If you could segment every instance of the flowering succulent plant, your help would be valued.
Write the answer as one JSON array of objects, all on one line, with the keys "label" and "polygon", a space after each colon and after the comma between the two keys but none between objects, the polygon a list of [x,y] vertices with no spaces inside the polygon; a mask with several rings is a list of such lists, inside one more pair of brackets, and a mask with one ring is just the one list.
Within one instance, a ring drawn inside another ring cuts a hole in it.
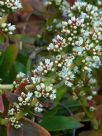
[{"label": "flowering succulent plant", "polygon": [[[15,128],[19,129],[23,127],[22,118],[27,117],[29,118],[33,116],[35,120],[38,114],[42,120],[42,115],[47,109],[51,109],[57,96],[57,90],[62,86],[64,86],[71,91],[70,93],[74,100],[78,100],[87,116],[92,122],[96,120],[94,116],[94,112],[96,109],[97,104],[94,99],[97,94],[96,88],[99,84],[95,75],[95,71],[101,67],[102,67],[102,59],[101,61],[102,53],[102,21],[101,17],[102,15],[101,8],[96,5],[90,4],[85,1],[76,1],[74,5],[68,9],[68,4],[64,7],[66,1],[62,0],[49,0],[45,2],[46,7],[54,3],[58,6],[65,18],[56,25],[56,31],[55,35],[52,40],[46,48],[47,53],[48,51],[49,57],[47,58],[41,59],[37,66],[32,69],[27,75],[21,72],[17,75],[15,80],[12,85],[0,85],[0,89],[3,94],[7,90],[11,91],[14,98],[10,100],[11,96],[6,95],[10,102],[7,114],[4,119],[0,119],[0,125],[7,125],[9,124]],[[1,7],[0,20],[1,20],[3,16],[9,13],[21,8],[22,6],[19,0],[7,0],[5,1],[0,1],[0,9]],[[11,25],[11,23],[6,23],[1,21],[0,25],[0,29],[2,32],[6,32],[11,35],[15,29],[15,25]],[[57,22],[56,18],[53,22]],[[53,29],[53,27],[50,28]]]}]

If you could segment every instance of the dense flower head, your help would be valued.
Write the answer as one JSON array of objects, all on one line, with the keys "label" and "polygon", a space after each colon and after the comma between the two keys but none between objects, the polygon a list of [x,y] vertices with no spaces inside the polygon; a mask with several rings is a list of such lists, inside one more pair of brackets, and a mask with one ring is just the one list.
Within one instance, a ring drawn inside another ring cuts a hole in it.
[{"label": "dense flower head", "polygon": [[15,116],[16,116],[17,113],[19,113],[18,109],[17,109],[14,107],[12,107],[12,108],[8,110],[8,116],[10,120],[12,126],[13,126],[17,129],[21,127],[22,124],[17,120]]},{"label": "dense flower head", "polygon": [[49,73],[47,72],[49,71],[53,71],[54,70],[53,67],[53,61],[52,61],[49,59],[45,59],[44,61],[40,62],[41,63],[37,66],[36,71],[37,72],[43,74]]},{"label": "dense flower head", "polygon": [[66,41],[66,39],[65,39],[59,35],[57,35],[54,39],[53,37],[52,43],[50,43],[47,49],[50,51],[51,50],[60,52],[63,48],[67,46]]},{"label": "dense flower head", "polygon": [[[77,1],[71,8],[68,12],[69,12],[68,20],[62,21],[62,24],[60,28],[61,30],[58,29],[58,35],[53,38],[52,41],[47,48],[48,51],[56,52],[55,57],[55,62],[54,64],[58,67],[57,72],[59,79],[63,81],[67,86],[72,88],[72,90],[77,90],[75,89],[80,88],[80,92],[79,94],[87,96],[88,95],[87,93],[82,91],[84,87],[88,86],[89,90],[93,90],[97,85],[97,80],[94,75],[94,70],[100,68],[102,65],[101,56],[102,58],[102,18],[101,20],[102,13],[100,9],[97,6],[84,2]],[[90,106],[89,106],[92,111],[94,110],[94,104]],[[74,92],[77,96],[81,96],[79,95]],[[92,95],[92,92],[90,92],[90,95]]]},{"label": "dense flower head", "polygon": [[53,100],[56,98],[56,91],[57,90],[53,89],[53,85],[51,84],[48,86],[47,87],[44,83],[40,83],[40,84],[36,86],[36,89],[34,93],[35,93],[35,97],[38,98],[44,97],[45,98]]},{"label": "dense flower head", "polygon": [[101,13],[97,6],[90,4],[86,2],[76,1],[78,2],[74,2],[76,3],[71,7],[71,10],[69,10],[69,16],[75,16],[81,18],[85,19],[84,20],[84,22],[87,27],[88,30],[91,25],[93,27],[96,23],[97,21],[97,25],[100,24],[101,20],[100,19],[100,15]]},{"label": "dense flower head", "polygon": [[[16,118],[16,116],[26,109],[26,112],[24,114],[25,116],[28,115],[30,109],[34,114],[38,114],[41,113],[46,110],[46,109],[51,107],[51,102],[52,104],[56,97],[56,90],[53,84],[49,84],[44,82],[44,83],[39,80],[39,83],[35,78],[35,72],[31,72],[30,76],[25,74],[21,72],[17,75],[16,79],[13,84],[14,84],[14,90],[15,92],[19,92],[19,96],[18,94],[17,99],[13,104],[8,111],[8,118],[10,119],[11,125],[15,127],[15,128],[19,128],[23,125],[22,124],[19,119]],[[45,65],[46,63],[49,67],[50,60],[46,59],[45,61]],[[29,87],[31,84],[31,90],[27,88],[27,84]]]}]

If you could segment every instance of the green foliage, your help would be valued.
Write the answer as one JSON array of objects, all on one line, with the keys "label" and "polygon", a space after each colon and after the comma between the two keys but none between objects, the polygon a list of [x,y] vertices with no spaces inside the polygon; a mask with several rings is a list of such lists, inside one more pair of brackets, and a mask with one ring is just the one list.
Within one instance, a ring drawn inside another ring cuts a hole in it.
[{"label": "green foliage", "polygon": [[10,71],[12,67],[15,62],[17,56],[18,50],[16,45],[12,45],[8,47],[4,53],[2,53],[2,56],[0,62],[0,77],[3,81],[4,83],[4,81],[7,82],[7,80],[10,75],[9,76],[10,72]]},{"label": "green foliage", "polygon": [[76,129],[81,127],[82,125],[77,121],[70,117],[60,116],[53,116],[49,117],[45,117],[40,124],[49,131],[60,131],[68,129]]},{"label": "green foliage", "polygon": [[6,127],[4,126],[0,126],[0,136],[6,136]]}]

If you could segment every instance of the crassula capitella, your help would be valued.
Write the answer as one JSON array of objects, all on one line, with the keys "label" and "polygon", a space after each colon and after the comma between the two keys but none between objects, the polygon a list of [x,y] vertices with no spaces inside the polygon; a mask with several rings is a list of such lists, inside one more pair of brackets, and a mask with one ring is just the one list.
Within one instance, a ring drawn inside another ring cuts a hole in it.
[{"label": "crassula capitella", "polygon": [[[71,94],[72,94],[74,100],[78,99],[82,104],[83,109],[87,109],[88,113],[95,111],[96,104],[94,100],[94,96],[97,95],[97,91],[94,90],[98,85],[97,79],[94,74],[94,71],[102,66],[101,58],[102,56],[102,46],[101,48],[102,40],[102,20],[101,18],[102,14],[101,10],[96,6],[86,3],[88,2],[83,2],[77,1],[68,11],[68,15],[67,19],[62,21],[60,29],[46,49],[49,53],[49,57],[40,61],[38,65],[27,75],[23,73],[18,74],[16,79],[11,87],[13,92],[17,95],[15,100],[10,106],[8,110],[8,114],[6,120],[11,123],[11,125],[17,128],[23,127],[20,121],[21,118],[30,114],[29,110],[30,111],[34,112],[34,116],[43,112],[47,109],[52,107],[53,103],[56,98],[56,85],[60,87],[63,83],[67,88],[72,90]],[[58,5],[61,1],[58,1],[57,5]]]}]

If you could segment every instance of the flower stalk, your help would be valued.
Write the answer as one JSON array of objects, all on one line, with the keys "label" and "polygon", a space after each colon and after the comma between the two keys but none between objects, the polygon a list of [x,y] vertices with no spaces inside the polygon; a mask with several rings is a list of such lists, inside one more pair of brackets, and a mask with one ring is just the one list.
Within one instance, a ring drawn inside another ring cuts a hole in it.
[{"label": "flower stalk", "polygon": [[[0,84],[0,94],[2,94],[9,91],[10,92],[12,92],[14,87],[14,85],[12,84]],[[30,90],[31,90],[35,87],[34,86],[33,84],[29,85],[26,85],[26,88]]]}]

